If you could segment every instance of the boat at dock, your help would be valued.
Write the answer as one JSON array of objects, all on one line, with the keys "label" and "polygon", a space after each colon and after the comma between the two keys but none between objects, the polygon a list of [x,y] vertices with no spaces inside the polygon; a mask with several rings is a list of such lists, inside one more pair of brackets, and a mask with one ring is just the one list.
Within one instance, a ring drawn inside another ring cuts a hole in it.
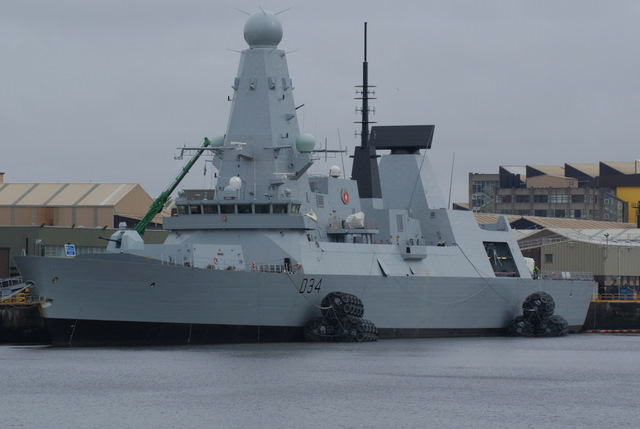
[{"label": "boat at dock", "polygon": [[226,134],[208,140],[196,152],[211,152],[218,175],[216,187],[206,192],[179,192],[172,217],[165,218],[163,228],[170,232],[164,244],[144,244],[143,228],[119,230],[110,237],[106,254],[82,254],[66,257],[19,256],[14,260],[33,294],[44,300],[41,311],[56,346],[180,344],[287,341],[302,340],[309,321],[322,316],[337,302],[325,297],[346,297],[350,317],[364,317],[374,325],[378,338],[490,335],[502,334],[512,319],[522,313],[523,299],[535,292],[544,291],[555,300],[555,313],[565,318],[571,331],[580,330],[596,286],[591,278],[533,278],[504,217],[494,224],[478,224],[471,212],[449,210],[438,186],[426,152],[431,149],[435,127],[430,125],[369,126],[367,61],[363,62],[362,109],[362,142],[354,149],[352,177],[343,179],[341,169],[334,166],[328,176],[313,176],[308,171],[321,152],[310,134],[300,133],[285,51],[278,49],[283,31],[277,15],[262,10],[248,17],[243,34],[249,46],[241,54]]}]

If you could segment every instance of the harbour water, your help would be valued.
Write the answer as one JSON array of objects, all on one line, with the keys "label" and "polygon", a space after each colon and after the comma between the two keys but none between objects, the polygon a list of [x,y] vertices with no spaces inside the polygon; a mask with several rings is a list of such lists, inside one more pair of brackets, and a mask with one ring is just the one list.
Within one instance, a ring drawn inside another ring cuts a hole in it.
[{"label": "harbour water", "polygon": [[425,428],[634,428],[638,426],[638,399],[640,395],[640,335],[577,334],[558,338],[458,338],[380,341],[372,343],[298,343],[149,348],[95,348],[73,349],[38,347],[0,346],[0,428]]}]

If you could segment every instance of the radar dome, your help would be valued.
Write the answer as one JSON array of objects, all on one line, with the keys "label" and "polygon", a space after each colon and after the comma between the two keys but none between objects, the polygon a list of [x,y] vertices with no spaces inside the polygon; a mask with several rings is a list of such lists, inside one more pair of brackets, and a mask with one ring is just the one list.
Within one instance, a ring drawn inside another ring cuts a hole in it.
[{"label": "radar dome", "polygon": [[224,141],[225,137],[224,135],[219,135],[211,139],[211,147],[221,147],[224,145]]},{"label": "radar dome", "polygon": [[242,184],[242,180],[239,177],[235,176],[229,179],[229,187],[233,189],[238,190],[240,189]]},{"label": "radar dome", "polygon": [[330,176],[335,178],[339,177],[342,173],[342,171],[340,167],[336,165],[335,165],[331,167],[330,168]]},{"label": "radar dome", "polygon": [[264,10],[253,13],[246,22],[244,28],[244,36],[245,40],[251,48],[259,47],[276,48],[282,38],[283,30],[282,26],[276,15],[269,11]]},{"label": "radar dome", "polygon": [[312,134],[305,133],[301,133],[296,139],[296,147],[299,152],[303,153],[307,153],[312,152],[315,146],[315,139]]}]

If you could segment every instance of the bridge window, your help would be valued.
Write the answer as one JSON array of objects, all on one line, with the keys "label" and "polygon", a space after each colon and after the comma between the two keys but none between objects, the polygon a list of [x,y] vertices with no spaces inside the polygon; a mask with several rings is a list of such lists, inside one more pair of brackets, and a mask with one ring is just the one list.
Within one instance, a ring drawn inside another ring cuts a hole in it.
[{"label": "bridge window", "polygon": [[222,204],[224,205],[220,205],[220,212],[223,214],[234,214],[235,212],[235,205],[233,204]]},{"label": "bridge window", "polygon": [[241,214],[250,214],[252,213],[252,209],[251,204],[238,204],[238,213]]},{"label": "bridge window", "polygon": [[276,214],[286,214],[287,212],[287,208],[288,208],[287,204],[274,204],[273,207],[273,213]]},{"label": "bridge window", "polygon": [[255,204],[255,213],[258,214],[269,214],[270,212],[270,205],[268,204]]},{"label": "bridge window", "polygon": [[216,205],[205,205],[204,204],[203,209],[204,214],[217,214],[218,212],[218,206]]}]

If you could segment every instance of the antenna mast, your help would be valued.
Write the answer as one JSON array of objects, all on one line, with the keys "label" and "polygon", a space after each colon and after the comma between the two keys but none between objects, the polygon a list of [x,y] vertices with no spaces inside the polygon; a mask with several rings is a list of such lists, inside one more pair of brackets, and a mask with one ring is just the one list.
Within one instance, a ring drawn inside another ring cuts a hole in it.
[{"label": "antenna mast", "polygon": [[361,143],[359,147],[356,147],[353,156],[352,179],[357,181],[358,185],[359,194],[361,198],[381,198],[381,188],[375,148],[369,145],[369,128],[370,122],[368,117],[369,111],[369,104],[368,106],[370,88],[375,87],[368,84],[367,40],[367,24],[365,21],[364,26],[364,52],[362,89],[356,93],[362,96],[355,99],[362,99],[362,106],[360,110],[362,115],[361,126]]},{"label": "antenna mast", "polygon": [[368,115],[369,111],[368,102],[369,97],[368,74],[367,49],[367,21],[364,24],[364,54],[363,69],[362,92],[362,117],[361,140],[361,147],[366,147],[368,142],[368,134],[369,126]]}]

